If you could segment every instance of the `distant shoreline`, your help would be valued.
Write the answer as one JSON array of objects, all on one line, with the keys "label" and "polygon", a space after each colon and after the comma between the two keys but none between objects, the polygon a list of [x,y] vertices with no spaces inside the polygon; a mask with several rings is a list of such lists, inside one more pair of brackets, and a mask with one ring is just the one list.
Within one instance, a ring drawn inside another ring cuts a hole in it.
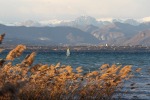
[{"label": "distant shoreline", "polygon": [[[70,48],[71,52],[150,52],[150,47],[143,46],[137,45],[139,46],[27,46],[27,50],[25,51],[29,52],[27,51],[31,52],[29,51],[45,52],[66,52],[66,49],[69,48]],[[9,51],[13,49],[14,48],[16,47],[14,46],[9,46],[5,47],[0,47],[6,50],[4,51]]]}]

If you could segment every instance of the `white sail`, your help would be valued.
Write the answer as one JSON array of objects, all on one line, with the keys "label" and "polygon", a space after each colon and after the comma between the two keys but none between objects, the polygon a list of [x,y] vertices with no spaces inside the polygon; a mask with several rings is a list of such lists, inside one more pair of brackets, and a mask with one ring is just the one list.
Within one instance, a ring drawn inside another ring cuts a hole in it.
[{"label": "white sail", "polygon": [[68,56],[70,56],[70,51],[68,47],[66,54]]}]

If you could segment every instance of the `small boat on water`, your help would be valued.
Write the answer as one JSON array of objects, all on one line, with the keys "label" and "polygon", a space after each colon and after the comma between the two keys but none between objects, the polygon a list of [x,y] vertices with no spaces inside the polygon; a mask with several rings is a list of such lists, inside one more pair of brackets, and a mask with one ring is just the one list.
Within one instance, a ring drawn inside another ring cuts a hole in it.
[{"label": "small boat on water", "polygon": [[67,57],[70,56],[70,49],[68,47],[66,54]]}]

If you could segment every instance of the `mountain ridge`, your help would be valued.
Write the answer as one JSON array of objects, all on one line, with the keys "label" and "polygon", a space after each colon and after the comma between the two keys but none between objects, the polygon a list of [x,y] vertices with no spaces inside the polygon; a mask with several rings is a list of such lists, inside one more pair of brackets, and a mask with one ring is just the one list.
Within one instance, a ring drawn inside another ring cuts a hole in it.
[{"label": "mountain ridge", "polygon": [[140,19],[133,19],[129,18],[125,19],[118,19],[112,18],[106,19],[108,18],[102,19],[104,18],[99,19],[93,18],[95,17],[87,16],[80,16],[75,19],[73,20],[57,20],[59,19],[49,20],[39,21],[27,20],[22,22],[6,23],[0,23],[3,24],[11,26],[26,26],[28,27],[37,26],[35,27],[39,26],[37,27],[50,26],[73,26],[74,24],[77,25],[96,25],[94,26],[100,25],[111,24],[109,23],[116,22],[127,23],[133,25],[139,25],[141,23],[150,22],[149,17],[144,18]]},{"label": "mountain ridge", "polygon": [[64,45],[71,45],[88,44],[98,44],[98,40],[94,38],[94,36],[81,30],[76,28],[63,26],[55,27],[34,27],[16,26],[5,26],[1,27],[0,25],[0,33],[1,33],[5,32],[6,34],[5,41],[4,39],[4,44],[18,44],[18,43],[30,45]]},{"label": "mountain ridge", "polygon": [[[107,45],[114,45],[118,46],[127,45],[139,45],[150,46],[149,38],[150,36],[150,22],[142,23],[137,24],[135,20],[129,19],[125,21],[121,22],[123,21],[114,20],[111,22],[105,22],[107,21],[101,22],[102,21],[97,22],[96,18],[90,17],[80,17],[76,19],[77,20],[67,22],[59,23],[59,25],[53,26],[54,25],[44,26],[36,25],[38,26],[33,26],[32,27],[32,21],[27,22],[31,25],[25,26],[9,26],[1,24],[0,25],[0,33],[6,32],[7,33],[6,37],[6,41],[3,42],[5,43],[12,44],[23,43],[29,45]],[[141,33],[145,33],[146,38],[142,37]],[[136,25],[133,25],[134,22]]]}]

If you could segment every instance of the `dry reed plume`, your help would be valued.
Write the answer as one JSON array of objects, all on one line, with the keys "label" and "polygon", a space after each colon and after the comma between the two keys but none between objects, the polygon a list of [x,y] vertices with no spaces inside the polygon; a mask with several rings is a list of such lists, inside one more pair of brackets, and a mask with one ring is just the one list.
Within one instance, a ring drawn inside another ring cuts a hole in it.
[{"label": "dry reed plume", "polygon": [[5,36],[5,33],[4,33],[0,35],[0,44],[1,44]]},{"label": "dry reed plume", "polygon": [[19,57],[23,52],[26,48],[26,46],[22,45],[18,45],[16,48],[10,51],[6,58],[6,60],[14,60],[14,58]]},{"label": "dry reed plume", "polygon": [[0,99],[11,100],[11,99],[18,100],[85,100],[110,100],[115,93],[115,92],[120,90],[122,88],[124,81],[130,78],[132,74],[131,73],[131,66],[123,66],[125,67],[115,65],[111,65],[111,66],[107,64],[102,65],[99,70],[93,71],[86,73],[83,71],[82,67],[78,67],[75,71],[71,66],[66,66],[59,63],[55,65],[46,65],[40,64],[32,65],[36,53],[34,52],[27,56],[21,63],[14,65],[11,64],[13,63],[9,60],[13,60],[17,57],[21,56],[22,52],[26,49],[26,46],[22,45],[18,45],[16,48],[9,52],[9,53],[6,58],[7,62],[0,69]]}]

